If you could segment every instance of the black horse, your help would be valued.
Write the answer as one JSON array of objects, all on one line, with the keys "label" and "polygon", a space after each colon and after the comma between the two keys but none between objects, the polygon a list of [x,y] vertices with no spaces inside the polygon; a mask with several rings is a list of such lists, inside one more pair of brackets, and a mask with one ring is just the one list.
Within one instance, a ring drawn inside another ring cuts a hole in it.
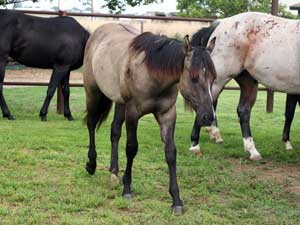
[{"label": "black horse", "polygon": [[64,116],[70,120],[73,120],[69,105],[69,97],[70,93],[69,84],[70,71],[77,69],[83,64],[84,49],[90,34],[74,19],[69,17],[61,17],[45,18],[26,15],[16,11],[8,10],[0,10],[0,99],[0,105],[2,110],[3,116],[10,120],[14,119],[9,110],[3,95],[3,83],[5,75],[5,67],[9,57],[24,65],[31,67],[49,69],[53,69],[45,100],[40,112],[41,120],[45,122],[49,104],[59,83],[61,83],[64,100]]},{"label": "black horse", "polygon": [[290,129],[294,116],[297,103],[300,105],[300,95],[292,94],[287,94],[286,100],[285,117],[285,123],[282,136],[282,140],[285,142],[286,150],[292,150],[293,148],[290,142]]}]

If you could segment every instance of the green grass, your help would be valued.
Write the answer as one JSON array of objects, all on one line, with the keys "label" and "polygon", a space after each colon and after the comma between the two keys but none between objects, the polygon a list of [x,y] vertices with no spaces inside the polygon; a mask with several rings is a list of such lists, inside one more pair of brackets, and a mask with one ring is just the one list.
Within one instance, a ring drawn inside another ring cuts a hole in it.
[{"label": "green grass", "polygon": [[[221,96],[218,107],[219,124],[225,143],[221,145],[217,145],[210,141],[206,133],[202,132],[201,145],[204,156],[198,160],[188,151],[190,136],[194,115],[184,111],[181,97],[177,102],[176,142],[178,155],[177,160],[178,179],[182,198],[185,205],[185,214],[177,218],[170,213],[171,198],[168,192],[168,174],[158,128],[151,114],[141,118],[138,131],[139,151],[133,166],[133,182],[132,186],[135,197],[129,201],[121,198],[122,186],[112,187],[108,170],[110,159],[110,125],[112,114],[97,134],[98,166],[95,176],[88,175],[84,169],[87,158],[88,134],[82,122],[85,106],[84,92],[82,88],[71,88],[71,109],[76,120],[72,122],[66,121],[62,116],[55,113],[55,97],[49,110],[48,121],[44,123],[40,122],[38,114],[45,95],[45,88],[19,88],[15,89],[5,89],[5,96],[12,112],[17,120],[11,121],[0,119],[0,224],[145,224],[286,224],[300,224],[300,193],[288,191],[290,183],[279,182],[271,178],[262,179],[264,171],[251,173],[252,169],[271,164],[273,168],[283,168],[291,165],[299,175],[300,151],[286,152],[281,141],[281,135],[284,119],[285,94],[275,93],[274,114],[265,114],[266,93],[259,92],[258,99],[253,111],[251,121],[253,134],[257,148],[264,158],[262,162],[250,162],[247,155],[243,150],[242,140],[236,110],[239,95],[238,91],[225,91]],[[299,150],[300,142],[299,110],[297,110],[291,133],[292,144]],[[125,136],[123,131],[119,150],[121,175],[125,166]],[[246,170],[239,172],[236,168],[245,166]],[[294,186],[300,185],[295,178]]]}]

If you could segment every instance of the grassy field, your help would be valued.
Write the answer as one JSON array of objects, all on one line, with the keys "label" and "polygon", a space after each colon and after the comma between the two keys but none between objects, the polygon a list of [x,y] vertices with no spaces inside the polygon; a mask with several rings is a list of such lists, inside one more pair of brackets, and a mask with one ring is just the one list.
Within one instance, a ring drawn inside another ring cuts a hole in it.
[{"label": "grassy field", "polygon": [[[67,121],[60,115],[56,115],[54,103],[49,110],[48,121],[44,123],[40,122],[38,114],[45,95],[45,88],[19,88],[15,89],[4,89],[8,104],[17,120],[11,121],[0,119],[0,224],[114,224],[238,224],[300,224],[300,141],[299,110],[297,109],[296,116],[291,133],[292,142],[297,150],[286,152],[280,139],[284,120],[284,109],[285,95],[276,93],[275,98],[274,114],[265,114],[265,92],[260,92],[252,116],[252,129],[257,148],[263,156],[262,162],[250,162],[248,156],[243,150],[242,140],[236,112],[236,107],[239,95],[238,91],[226,91],[221,95],[218,108],[219,123],[225,143],[221,145],[214,144],[203,131],[201,139],[204,156],[198,160],[188,151],[191,128],[194,115],[184,111],[181,97],[177,103],[178,114],[176,129],[176,141],[178,153],[177,167],[179,184],[185,207],[185,214],[179,217],[171,216],[171,199],[168,192],[168,174],[158,128],[151,115],[146,116],[140,121],[138,134],[139,144],[139,151],[133,167],[133,182],[132,186],[135,197],[129,201],[121,198],[122,186],[112,187],[108,170],[110,159],[110,128],[111,116],[97,134],[98,166],[95,176],[88,175],[84,169],[87,158],[87,149],[88,141],[87,130],[82,122],[85,105],[83,88],[71,88],[71,109],[76,120],[72,122]],[[121,175],[125,166],[125,136],[123,131],[120,148],[120,161]]]}]

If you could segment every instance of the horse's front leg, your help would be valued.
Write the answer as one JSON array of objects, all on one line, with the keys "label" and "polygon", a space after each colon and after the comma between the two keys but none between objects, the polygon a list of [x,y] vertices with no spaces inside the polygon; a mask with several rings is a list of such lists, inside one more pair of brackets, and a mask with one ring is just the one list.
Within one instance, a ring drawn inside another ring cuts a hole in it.
[{"label": "horse's front leg", "polygon": [[8,59],[2,59],[0,62],[0,105],[3,115],[3,117],[8,119],[9,120],[14,120],[14,118],[11,114],[5,100],[3,93],[3,85],[5,74],[5,70],[6,60]]},{"label": "horse's front leg", "polygon": [[69,101],[70,93],[70,86],[69,82],[70,78],[70,71],[68,71],[68,73],[62,78],[61,82],[62,92],[64,99],[64,117],[68,119],[70,121],[74,120],[74,119],[71,113]]},{"label": "horse's front leg", "polygon": [[[203,155],[202,154],[200,148],[200,141],[199,143],[201,127],[201,122],[197,116],[196,114],[196,116],[193,127],[191,137],[191,145],[190,150],[197,156]],[[217,144],[221,144],[224,142],[221,136],[220,131],[217,124],[217,118],[215,114],[215,119],[210,127],[206,127],[206,131],[207,131],[211,139],[214,139]],[[217,85],[213,86],[213,103],[214,109],[216,112],[217,106],[217,99],[222,90],[222,84]]]},{"label": "horse's front leg", "polygon": [[126,151],[127,162],[125,172],[123,178],[123,192],[122,194],[124,198],[132,198],[131,186],[132,176],[132,169],[133,161],[137,153],[138,149],[137,132],[138,122],[139,116],[140,116],[135,107],[128,103],[125,107],[125,119],[127,136]]},{"label": "horse's front leg", "polygon": [[237,109],[237,113],[239,117],[241,130],[242,132],[243,139],[244,145],[244,149],[245,151],[250,153],[250,159],[253,160],[258,160],[262,159],[260,154],[256,149],[251,133],[250,124],[250,117],[252,108],[256,100],[257,92],[258,88],[258,84],[256,80],[252,78],[248,72],[246,71],[245,71],[242,73],[237,77],[235,79],[239,85],[241,89],[239,103]]},{"label": "horse's front leg", "polygon": [[282,136],[282,141],[285,142],[286,150],[292,150],[293,148],[290,142],[290,128],[294,117],[296,105],[297,105],[297,96],[295,95],[287,94],[286,98],[285,117],[285,122],[283,131]]},{"label": "horse's front leg", "polygon": [[201,156],[202,154],[201,152],[199,140],[200,138],[201,125],[199,121],[198,116],[196,115],[192,131],[191,138],[191,144],[190,151],[192,151],[195,155],[196,156]]},{"label": "horse's front leg", "polygon": [[[210,138],[210,139],[215,140],[216,143],[219,144],[223,144],[224,141],[223,140],[221,136],[220,129],[219,130],[218,125],[217,116],[215,116],[215,120],[213,122],[211,126],[207,127],[206,126],[206,131],[208,134]],[[218,102],[219,101],[215,100],[213,105],[214,107],[215,113],[217,109],[217,104]]]},{"label": "horse's front leg", "polygon": [[125,105],[119,104],[115,104],[115,109],[113,121],[111,125],[111,160],[110,169],[109,169],[111,173],[111,182],[114,184],[118,184],[119,182],[118,174],[119,170],[118,159],[118,148],[119,140],[121,136],[122,126],[124,122],[125,118]]},{"label": "horse's front leg", "polygon": [[46,121],[46,117],[49,105],[51,100],[60,81],[68,74],[69,70],[69,66],[61,66],[55,65],[51,76],[49,86],[48,84],[47,94],[44,102],[42,107],[40,111],[40,116],[42,121]]},{"label": "horse's front leg", "polygon": [[155,113],[155,117],[160,127],[161,137],[164,144],[165,150],[165,155],[166,161],[168,165],[169,171],[169,192],[172,197],[173,201],[172,208],[174,214],[183,214],[183,204],[180,198],[179,191],[176,174],[176,148],[174,140],[174,133],[176,118],[176,111],[175,106],[171,106],[173,107],[168,111],[164,113]]}]

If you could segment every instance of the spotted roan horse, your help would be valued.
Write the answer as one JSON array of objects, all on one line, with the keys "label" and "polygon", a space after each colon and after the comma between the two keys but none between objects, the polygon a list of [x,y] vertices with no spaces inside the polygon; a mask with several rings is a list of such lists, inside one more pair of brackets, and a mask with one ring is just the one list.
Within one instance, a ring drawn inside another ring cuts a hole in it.
[{"label": "spotted roan horse", "polygon": [[[255,102],[258,88],[258,82],[271,89],[293,94],[300,94],[300,81],[299,77],[300,71],[300,52],[298,47],[300,42],[299,36],[300,30],[300,20],[290,20],[266,14],[253,12],[247,12],[231,17],[215,21],[210,27],[199,31],[193,36],[192,43],[198,46],[203,44],[205,47],[209,40],[216,37],[218,41],[211,55],[213,61],[217,72],[217,77],[213,83],[212,94],[215,108],[216,106],[218,97],[227,82],[234,78],[240,86],[241,90],[240,98],[237,110],[241,127],[245,151],[250,153],[250,160],[261,160],[261,155],[256,149],[251,133],[250,126],[250,120],[251,110]],[[196,119],[191,137],[192,143],[192,148],[200,149],[198,144],[200,128],[202,124]],[[222,141],[216,121],[210,129],[211,136],[221,143]]]},{"label": "spotted roan horse", "polygon": [[138,149],[137,133],[138,121],[143,115],[153,113],[160,127],[161,138],[164,144],[166,161],[168,165],[170,178],[169,191],[173,199],[172,209],[174,213],[179,214],[183,213],[183,205],[180,198],[176,175],[176,149],[174,139],[174,133],[176,118],[175,104],[178,93],[178,87],[185,99],[189,101],[196,112],[201,123],[209,125],[214,119],[214,112],[210,93],[212,83],[215,78],[215,70],[209,54],[214,45],[214,39],[207,49],[197,47],[191,48],[186,37],[184,44],[176,40],[147,32],[138,35],[138,31],[128,25],[116,24],[106,24],[98,28],[91,36],[86,47],[84,63],[84,84],[86,93],[87,115],[86,119],[89,133],[89,148],[88,155],[89,161],[85,167],[90,174],[95,174],[96,166],[95,128],[103,123],[109,112],[113,101],[116,103],[115,114],[111,132],[112,151],[111,172],[115,178],[118,173],[118,144],[121,133],[121,128],[124,121],[126,125],[127,141],[126,148],[127,164],[123,179],[123,197],[132,198],[131,185],[131,173],[133,161]]},{"label": "spotted roan horse", "polygon": [[84,50],[89,34],[75,19],[68,17],[63,17],[45,18],[26,15],[16,11],[8,10],[0,10],[0,28],[1,32],[0,37],[0,106],[4,117],[8,118],[9,120],[14,119],[7,105],[3,95],[3,83],[5,75],[5,67],[9,57],[20,63],[30,67],[49,69],[53,69],[45,100],[40,112],[41,120],[45,121],[49,105],[52,98],[59,83],[61,83],[64,100],[64,116],[70,120],[73,120],[69,105],[69,97],[70,93],[69,84],[70,71],[79,68],[83,63]]}]

